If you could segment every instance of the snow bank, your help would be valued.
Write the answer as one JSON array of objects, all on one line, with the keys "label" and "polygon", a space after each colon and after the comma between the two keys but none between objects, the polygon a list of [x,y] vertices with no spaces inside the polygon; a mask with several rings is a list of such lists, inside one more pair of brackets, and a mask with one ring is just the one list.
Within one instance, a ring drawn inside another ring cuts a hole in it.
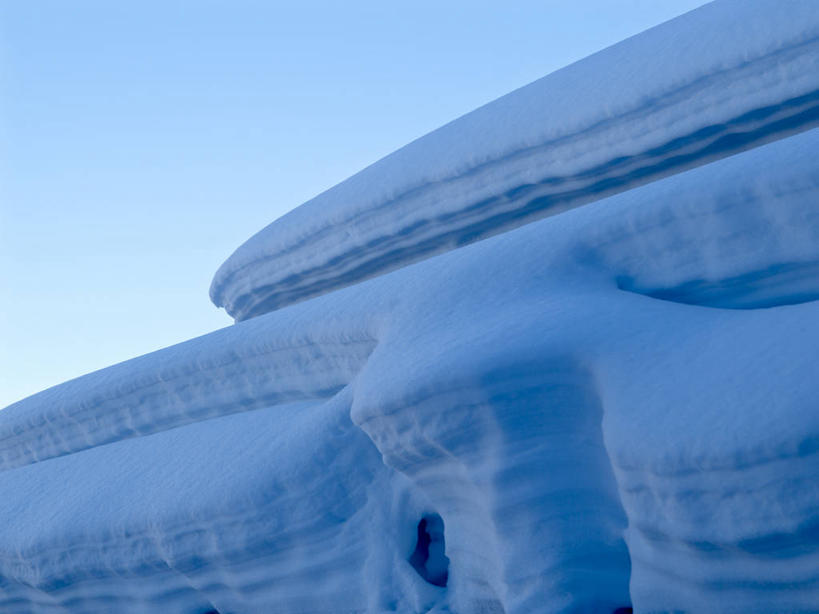
[{"label": "snow bank", "polygon": [[812,130],[590,204],[358,284],[63,384],[0,411],[0,609],[4,612],[503,612],[612,611],[632,604],[636,612],[809,612],[819,610],[819,422],[815,348],[819,346],[819,169],[819,130]]},{"label": "snow bank", "polygon": [[295,401],[328,399],[345,387],[364,364],[376,341],[363,316],[358,327],[348,315],[342,329],[324,311],[317,317],[307,308],[287,324],[297,333],[288,335],[264,325],[247,326],[240,329],[224,329],[162,351],[137,358],[49,389],[8,407],[0,415],[0,470],[63,455],[125,438],[145,435],[193,422],[237,412]]},{"label": "snow bank", "polygon": [[813,0],[723,0],[705,6],[613,46],[501,98],[400,149],[271,224],[241,246],[217,271],[211,287],[211,299],[239,321],[372,277],[487,236],[810,127],[819,122],[819,13]]}]

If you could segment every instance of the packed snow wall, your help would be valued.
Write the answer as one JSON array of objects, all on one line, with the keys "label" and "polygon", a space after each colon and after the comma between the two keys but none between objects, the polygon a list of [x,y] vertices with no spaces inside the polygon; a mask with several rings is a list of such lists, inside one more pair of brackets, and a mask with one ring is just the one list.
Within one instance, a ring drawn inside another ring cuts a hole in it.
[{"label": "packed snow wall", "polygon": [[[439,613],[644,612],[819,612],[819,189],[819,130],[791,122],[786,131],[742,142],[744,152],[728,156],[729,150],[645,176],[598,200],[535,221],[536,215],[494,229],[494,236],[359,283],[329,266],[324,294],[278,309],[254,265],[230,277],[265,307],[250,320],[46,390],[0,411],[0,612]],[[819,62],[808,34],[819,20],[806,2],[717,2],[560,72],[569,85],[596,67],[632,64],[655,45],[702,33],[700,65],[712,87],[746,112],[764,95],[772,109],[794,96],[785,80],[764,89],[715,69],[773,53],[770,74],[789,75],[790,49],[798,49],[805,67]],[[467,121],[458,130],[480,142],[484,127],[511,121],[515,94],[483,109],[480,130]],[[387,270],[411,261],[372,247],[353,248],[356,225],[333,241]],[[676,100],[679,121],[655,128],[669,138],[678,125],[698,119],[699,94]],[[390,234],[412,210],[396,205],[372,219],[372,232]],[[246,244],[260,250],[288,227],[285,218]],[[313,276],[316,264],[291,254],[278,263]],[[501,178],[475,174],[472,189],[500,190]],[[319,206],[311,203],[299,219],[323,224]],[[583,155],[609,156],[604,140]],[[746,36],[708,39],[721,29]],[[646,75],[647,89],[663,75]],[[442,199],[439,209],[464,201]],[[552,86],[540,94],[559,98]]]}]

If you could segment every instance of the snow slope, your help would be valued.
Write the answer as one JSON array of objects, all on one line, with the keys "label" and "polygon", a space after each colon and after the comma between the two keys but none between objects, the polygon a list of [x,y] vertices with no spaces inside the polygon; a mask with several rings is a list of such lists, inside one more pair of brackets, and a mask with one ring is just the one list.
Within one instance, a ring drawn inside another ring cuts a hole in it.
[{"label": "snow slope", "polygon": [[622,42],[492,102],[402,148],[279,219],[247,241],[218,269],[211,287],[211,299],[239,321],[369,278],[458,246],[816,125],[819,120],[819,12],[813,0],[720,0]]},{"label": "snow slope", "polygon": [[819,610],[819,380],[816,376],[819,323],[819,130],[811,130],[586,205],[390,273],[94,373],[30,397],[0,412],[0,612],[33,612],[393,612],[522,613],[574,611],[609,612],[632,604],[636,612],[814,612]]}]

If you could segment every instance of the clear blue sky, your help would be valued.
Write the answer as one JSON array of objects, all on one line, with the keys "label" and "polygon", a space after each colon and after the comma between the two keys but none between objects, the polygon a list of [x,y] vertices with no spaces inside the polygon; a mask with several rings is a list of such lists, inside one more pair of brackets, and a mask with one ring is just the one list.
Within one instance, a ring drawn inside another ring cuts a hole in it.
[{"label": "clear blue sky", "polygon": [[158,1],[12,0],[0,3],[0,399],[0,407],[63,380],[232,324],[228,316],[208,302],[208,286],[217,266],[247,237],[280,215],[407,142],[472,109],[567,64],[704,3],[700,0],[381,1]]}]

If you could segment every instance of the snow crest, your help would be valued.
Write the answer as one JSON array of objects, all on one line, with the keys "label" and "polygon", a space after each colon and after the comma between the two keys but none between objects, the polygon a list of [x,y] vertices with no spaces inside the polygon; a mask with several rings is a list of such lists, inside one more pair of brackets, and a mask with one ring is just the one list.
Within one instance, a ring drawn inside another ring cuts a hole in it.
[{"label": "snow crest", "polygon": [[723,0],[705,6],[620,43],[505,96],[409,144],[272,223],[241,246],[218,270],[211,286],[211,299],[240,321],[343,287],[532,221],[806,129],[819,123],[819,13],[813,0]]}]

